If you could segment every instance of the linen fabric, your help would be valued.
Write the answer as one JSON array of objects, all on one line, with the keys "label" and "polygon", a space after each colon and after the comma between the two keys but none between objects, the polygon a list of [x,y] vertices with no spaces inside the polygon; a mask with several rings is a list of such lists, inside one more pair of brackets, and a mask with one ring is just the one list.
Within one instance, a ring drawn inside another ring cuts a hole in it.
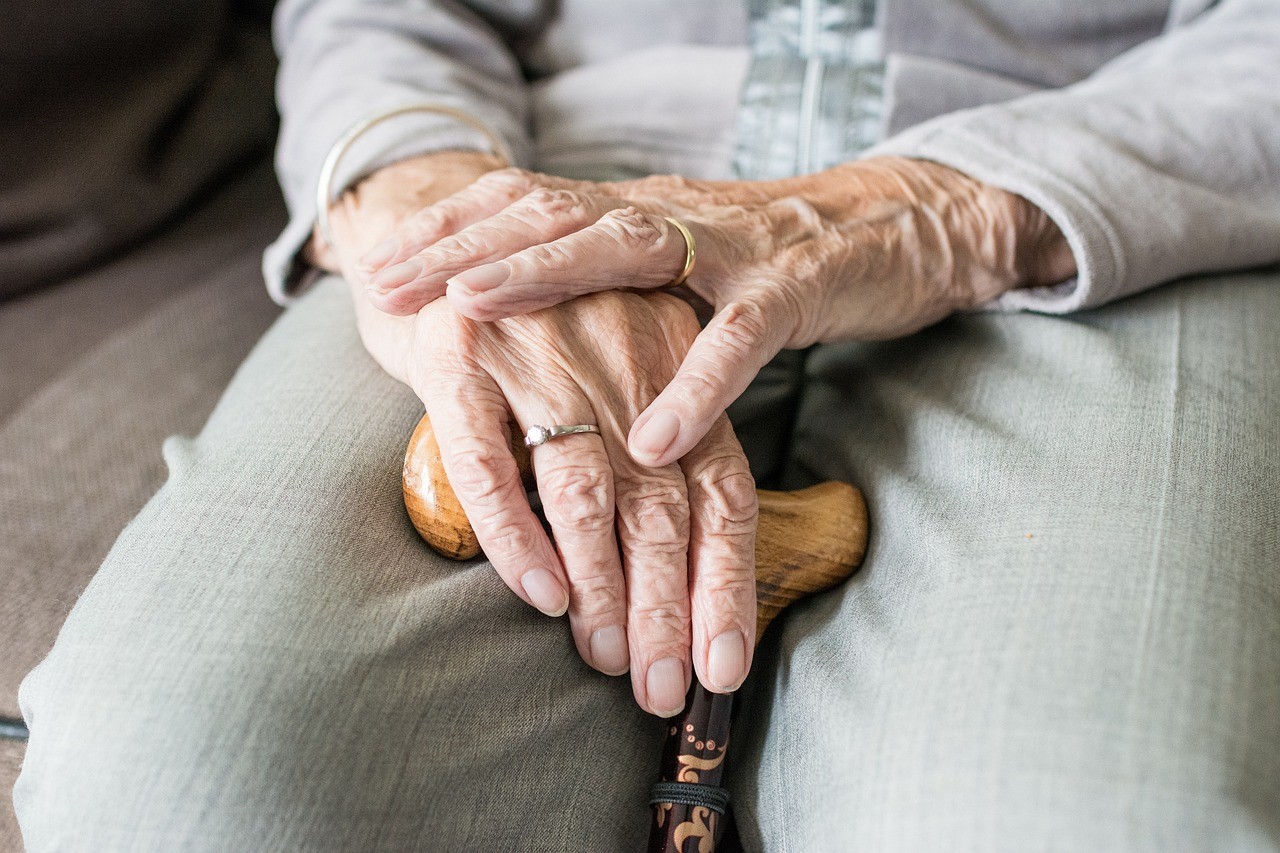
[{"label": "linen fabric", "polygon": [[740,96],[735,171],[742,179],[763,180],[811,173],[849,161],[883,138],[885,100],[883,91],[885,66],[874,0],[796,3],[791,0],[756,0],[750,3],[752,62]]},{"label": "linen fabric", "polygon": [[844,590],[798,605],[758,661],[735,747],[747,746],[736,799],[748,851],[1280,850],[1280,393],[1280,271],[1185,281],[1102,309],[1060,318],[1035,315],[963,315],[901,341],[817,348],[808,360],[791,461],[790,486],[835,477],[862,485],[872,513],[872,541],[863,571]]},{"label": "linen fabric", "polygon": [[[48,651],[64,618],[121,529],[164,481],[158,447],[165,434],[198,430],[242,357],[276,314],[256,275],[262,248],[285,222],[268,155],[277,129],[272,93],[275,62],[270,43],[271,0],[181,0],[160,4],[129,0],[45,0],[35,3],[0,1],[0,330],[0,711],[0,737],[19,730],[18,682]],[[9,797],[26,745],[21,740],[0,740],[0,851],[22,848]]]}]

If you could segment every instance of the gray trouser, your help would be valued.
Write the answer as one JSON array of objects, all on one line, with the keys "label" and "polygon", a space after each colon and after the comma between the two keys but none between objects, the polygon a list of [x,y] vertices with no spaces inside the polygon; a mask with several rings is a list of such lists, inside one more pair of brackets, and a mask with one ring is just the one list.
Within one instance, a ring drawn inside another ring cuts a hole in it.
[{"label": "gray trouser", "polygon": [[[1280,276],[1255,274],[1180,284],[1079,317],[960,316],[904,341],[819,348],[809,356],[799,397],[762,382],[734,413],[755,461],[765,468],[787,426],[786,482],[848,478],[865,489],[873,514],[873,542],[864,570],[844,588],[796,607],[766,638],[741,704],[728,779],[747,849],[784,851],[1280,849]],[[627,680],[601,676],[577,660],[565,625],[521,605],[484,562],[448,563],[430,554],[407,524],[399,493],[400,454],[421,407],[362,353],[342,286],[329,281],[286,313],[243,366],[200,436],[166,443],[170,479],[121,537],[21,696],[32,736],[15,803],[32,851],[313,850],[623,851],[641,847],[662,725],[635,709]]]}]

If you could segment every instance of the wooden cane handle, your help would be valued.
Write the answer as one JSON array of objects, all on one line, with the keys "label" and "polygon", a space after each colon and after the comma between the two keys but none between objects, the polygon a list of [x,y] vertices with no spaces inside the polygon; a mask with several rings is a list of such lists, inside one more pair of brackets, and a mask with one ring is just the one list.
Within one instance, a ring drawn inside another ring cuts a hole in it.
[{"label": "wooden cane handle", "polygon": [[[868,522],[866,505],[860,492],[848,483],[831,481],[793,492],[757,490],[760,511],[756,542],[756,570],[758,609],[757,642],[773,618],[788,605],[805,596],[834,587],[851,575],[860,563],[866,550]],[[464,560],[480,554],[479,542],[446,476],[439,447],[428,417],[424,415],[411,437],[403,470],[404,501],[413,525],[432,548],[449,559]],[[531,458],[517,426],[512,423],[511,448],[528,489],[533,489]]]}]

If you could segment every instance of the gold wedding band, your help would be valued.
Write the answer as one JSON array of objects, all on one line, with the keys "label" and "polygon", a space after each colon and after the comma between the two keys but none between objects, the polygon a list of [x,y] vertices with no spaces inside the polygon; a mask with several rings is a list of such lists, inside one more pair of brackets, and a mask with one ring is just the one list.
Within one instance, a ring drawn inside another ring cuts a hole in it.
[{"label": "gold wedding band", "polygon": [[694,269],[696,262],[696,249],[694,239],[689,229],[680,221],[671,217],[662,217],[682,234],[686,244],[686,253],[684,266],[680,274],[668,284],[661,289],[671,289],[683,285]]}]

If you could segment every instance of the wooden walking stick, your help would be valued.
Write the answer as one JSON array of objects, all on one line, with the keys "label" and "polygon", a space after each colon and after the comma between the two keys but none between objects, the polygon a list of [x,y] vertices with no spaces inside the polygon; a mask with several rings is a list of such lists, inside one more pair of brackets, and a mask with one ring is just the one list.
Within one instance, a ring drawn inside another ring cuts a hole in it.
[{"label": "wooden walking stick", "polygon": [[[845,483],[832,481],[794,492],[758,490],[759,518],[756,542],[757,644],[772,620],[788,605],[808,595],[830,589],[852,575],[864,556],[867,538],[867,510],[860,491]],[[709,692],[695,677],[682,712],[669,721],[659,774],[650,803],[653,809],[649,853],[715,853],[722,832],[729,795],[721,786],[727,752],[733,695]],[[451,559],[468,559],[479,554],[479,543],[445,475],[438,446],[428,418],[424,415],[413,435],[406,456],[403,481],[405,503],[414,526],[433,549]],[[528,487],[532,488],[530,457],[514,424],[511,447]]]}]

